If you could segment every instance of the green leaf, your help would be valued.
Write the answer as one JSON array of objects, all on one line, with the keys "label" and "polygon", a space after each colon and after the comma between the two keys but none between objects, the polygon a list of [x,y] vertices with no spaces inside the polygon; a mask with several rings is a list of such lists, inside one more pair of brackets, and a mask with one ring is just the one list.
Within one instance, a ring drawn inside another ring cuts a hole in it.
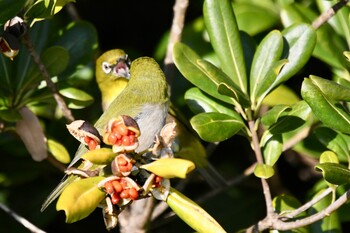
[{"label": "green leaf", "polygon": [[17,15],[24,6],[26,2],[26,0],[15,0],[17,1],[9,0],[0,0],[0,7],[1,11],[0,18],[0,25],[4,24],[6,21],[12,18]]},{"label": "green leaf", "polygon": [[257,93],[258,88],[263,92],[270,86],[272,82],[270,83],[266,83],[265,80],[267,74],[273,67],[275,63],[280,60],[283,50],[283,39],[282,35],[279,31],[275,30],[266,35],[257,48],[254,57],[252,65],[250,72],[250,95],[253,103],[256,98],[258,98]]},{"label": "green leaf", "polygon": [[316,86],[327,98],[327,99],[337,101],[343,101],[350,102],[350,88],[344,86],[333,81],[322,78],[317,76],[311,75],[309,77],[312,82],[312,84]]},{"label": "green leaf", "polygon": [[219,101],[208,95],[202,92],[199,88],[195,87],[194,87],[186,91],[186,92],[184,97],[189,107],[192,111],[192,112],[196,114],[204,112],[216,112],[223,113],[229,115],[238,117],[238,113],[233,110],[233,109],[229,107],[224,105],[224,103],[220,103]]},{"label": "green leaf", "polygon": [[[300,207],[301,205],[300,201],[294,197],[289,195],[283,194],[278,196],[273,199],[273,205],[278,213],[282,213],[294,210]],[[303,213],[297,216],[305,216],[306,214],[305,212],[301,212]]]},{"label": "green leaf", "polygon": [[346,140],[344,140],[343,135],[329,128],[325,127],[319,127],[314,130],[314,133],[320,142],[330,150],[331,150],[336,153],[339,158],[343,160],[347,160],[349,157],[349,153],[348,144]]},{"label": "green leaf", "polygon": [[279,117],[281,117],[284,112],[292,109],[288,106],[282,105],[277,105],[264,114],[261,119],[261,123],[265,125],[266,126],[270,126],[275,123],[276,123]]},{"label": "green leaf", "polygon": [[195,164],[191,161],[185,159],[175,158],[162,158],[150,163],[142,165],[139,167],[141,168],[151,172],[158,176],[169,179],[172,178],[180,178],[185,179],[188,173],[192,171],[195,167]]},{"label": "green leaf", "polygon": [[337,155],[332,151],[326,151],[322,153],[320,157],[320,163],[339,163],[339,161]]},{"label": "green leaf", "polygon": [[166,201],[170,208],[185,222],[192,228],[197,232],[216,233],[222,233],[226,232],[214,218],[212,217],[203,209],[196,203],[191,200],[187,197],[175,189],[170,187],[170,191]]},{"label": "green leaf", "polygon": [[281,154],[283,149],[283,145],[282,136],[281,134],[276,134],[278,135],[273,135],[265,144],[263,148],[263,150],[264,162],[268,165],[272,166],[276,163],[279,158]]},{"label": "green leaf", "polygon": [[348,113],[340,106],[335,104],[326,96],[325,96],[317,86],[313,84],[311,79],[305,78],[302,84],[301,94],[303,98],[308,104],[317,118],[327,126],[336,130],[346,133],[350,133],[350,117]]},{"label": "green leaf", "polygon": [[234,2],[233,5],[234,12],[236,16],[237,20],[238,27],[239,29],[248,33],[253,36],[257,34],[266,30],[270,29],[279,22],[279,16],[276,11],[269,6],[266,6],[257,2],[252,3],[248,1],[243,2],[237,2],[239,3]]},{"label": "green leaf", "polygon": [[284,65],[282,71],[278,75],[274,83],[270,87],[267,92],[269,92],[274,88],[280,84],[286,81],[295,74],[304,66],[311,56],[313,50],[316,43],[316,33],[310,25],[306,24],[295,24],[283,30],[282,34],[287,44],[284,45],[284,58],[288,58],[288,64]]},{"label": "green leaf", "polygon": [[213,113],[201,113],[193,117],[190,121],[191,124],[194,129],[203,140],[210,142],[214,142],[226,140],[236,134],[238,131],[244,127],[244,123],[243,123],[241,118],[228,115],[220,113],[216,113],[212,112]]},{"label": "green leaf", "polygon": [[53,46],[44,51],[41,58],[46,68],[51,76],[56,76],[62,73],[66,68],[68,64],[69,60],[69,55],[68,51],[64,48],[60,46]]},{"label": "green leaf", "polygon": [[52,154],[55,159],[62,163],[67,164],[71,161],[70,155],[69,154],[65,147],[60,143],[57,141],[52,139],[48,139],[47,142],[49,152]]},{"label": "green leaf", "polygon": [[78,221],[85,218],[93,212],[101,201],[106,197],[106,193],[100,190],[97,186],[98,182],[106,178],[97,176],[99,177],[92,177],[78,180],[68,185],[63,191],[58,200],[56,207],[57,211],[64,210],[66,215],[66,223],[72,223]]},{"label": "green leaf", "polygon": [[116,156],[117,154],[113,152],[111,148],[102,148],[98,149],[92,150],[87,151],[83,156],[82,154],[82,159],[84,159],[88,160],[94,164],[99,164],[104,165],[102,164],[107,164],[111,163]]},{"label": "green leaf", "polygon": [[267,179],[273,176],[275,172],[272,166],[265,164],[257,164],[255,167],[254,171],[254,175],[258,177],[263,179]]},{"label": "green leaf", "polygon": [[213,0],[205,0],[203,8],[203,12],[205,24],[209,34],[210,40],[216,54],[219,58],[222,70],[230,77],[243,93],[247,93],[247,77],[243,52],[240,35],[230,0],[223,0],[219,1]]},{"label": "green leaf", "polygon": [[295,104],[300,101],[300,98],[292,89],[285,85],[279,85],[278,87],[271,92],[263,99],[262,103],[265,105],[271,106],[282,105],[291,105]]},{"label": "green leaf", "polygon": [[70,102],[68,105],[68,107],[73,108],[80,108],[85,107],[93,103],[94,100],[92,96],[83,91],[72,87],[67,87],[69,88],[66,88],[59,90],[59,93],[63,96],[67,98]]},{"label": "green leaf", "polygon": [[315,166],[316,170],[321,171],[322,171],[323,176],[326,181],[332,184],[341,185],[350,183],[350,170],[346,167],[343,165],[335,163],[322,163]]},{"label": "green leaf", "polygon": [[[223,101],[230,104],[234,103],[233,99],[227,96],[219,94],[217,90],[220,83],[232,82],[225,74],[218,69],[213,67],[212,65],[208,68],[210,63],[206,62],[199,57],[194,51],[187,46],[181,43],[176,43],[174,46],[174,61],[177,67],[184,77],[193,84],[202,90],[210,95]],[[215,73],[208,73],[206,68],[211,69]],[[201,60],[200,64],[197,62]]]},{"label": "green leaf", "polygon": [[350,51],[344,51],[343,54],[345,56],[348,62],[349,61],[350,63]]},{"label": "green leaf", "polygon": [[67,69],[60,77],[69,77],[76,71],[79,66],[89,63],[94,58],[95,52],[98,46],[97,33],[95,27],[90,23],[83,21],[71,22],[63,31],[62,29],[62,34],[59,38],[54,44],[60,46],[64,47],[69,53],[69,63]]}]

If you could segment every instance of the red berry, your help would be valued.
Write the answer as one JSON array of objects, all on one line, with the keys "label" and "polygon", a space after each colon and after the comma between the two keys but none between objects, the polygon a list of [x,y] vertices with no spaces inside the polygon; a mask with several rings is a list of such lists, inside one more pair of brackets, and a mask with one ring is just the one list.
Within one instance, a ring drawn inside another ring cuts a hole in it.
[{"label": "red berry", "polygon": [[90,137],[86,136],[84,137],[84,141],[87,145],[90,141],[91,140],[92,140]]},{"label": "red berry", "polygon": [[128,135],[128,131],[129,131],[127,127],[123,124],[119,124],[117,127],[119,133],[123,136],[124,136]]},{"label": "red berry", "polygon": [[121,198],[119,194],[117,193],[113,193],[111,196],[111,200],[113,204],[117,204],[120,200]]},{"label": "red berry", "polygon": [[128,189],[124,189],[120,194],[120,196],[122,199],[126,199],[130,197],[129,190]]},{"label": "red berry", "polygon": [[117,159],[118,165],[123,166],[127,165],[128,163],[128,161],[123,157],[118,157]]},{"label": "red berry", "polygon": [[115,144],[117,140],[116,136],[112,133],[111,132],[108,136],[108,142],[113,145]]},{"label": "red berry", "polygon": [[110,181],[108,183],[107,181],[104,185],[104,187],[106,191],[108,194],[112,194],[114,191],[113,185],[112,185]]},{"label": "red berry", "polygon": [[134,143],[135,141],[135,135],[133,134],[134,135],[129,135],[129,137],[130,145]]},{"label": "red berry", "polygon": [[130,144],[129,136],[123,136],[122,140],[122,144],[125,146],[129,146]]},{"label": "red berry", "polygon": [[111,182],[115,192],[120,193],[123,189],[123,188],[119,181],[115,180],[114,180]]},{"label": "red berry", "polygon": [[129,193],[130,197],[132,200],[136,200],[138,198],[139,194],[136,189],[132,187],[132,188],[129,189]]},{"label": "red berry", "polygon": [[89,150],[93,150],[96,149],[96,148],[98,144],[95,140],[91,139],[88,143]]}]

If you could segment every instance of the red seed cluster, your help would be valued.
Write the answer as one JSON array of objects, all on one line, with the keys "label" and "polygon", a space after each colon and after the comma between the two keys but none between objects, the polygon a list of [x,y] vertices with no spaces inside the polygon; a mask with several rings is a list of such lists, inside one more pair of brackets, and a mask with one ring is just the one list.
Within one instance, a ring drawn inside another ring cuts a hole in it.
[{"label": "red seed cluster", "polygon": [[110,134],[108,136],[108,140],[110,144],[115,145],[122,146],[120,145],[129,146],[135,143],[135,132],[131,130],[130,130],[123,124],[117,121],[112,125]]},{"label": "red seed cluster", "polygon": [[89,150],[93,150],[96,149],[96,148],[98,144],[98,142],[92,138],[87,136],[85,136],[84,141],[88,146],[89,148]]},{"label": "red seed cluster", "polygon": [[131,171],[133,165],[131,161],[126,160],[125,157],[121,156],[117,158],[117,161],[120,173],[121,172],[127,172]]},{"label": "red seed cluster", "polygon": [[115,180],[109,181],[104,184],[104,187],[107,193],[110,194],[111,198],[113,204],[117,204],[121,199],[126,199],[137,200],[139,196],[139,194],[135,187],[130,187],[127,181],[123,179],[119,179],[121,180]]}]

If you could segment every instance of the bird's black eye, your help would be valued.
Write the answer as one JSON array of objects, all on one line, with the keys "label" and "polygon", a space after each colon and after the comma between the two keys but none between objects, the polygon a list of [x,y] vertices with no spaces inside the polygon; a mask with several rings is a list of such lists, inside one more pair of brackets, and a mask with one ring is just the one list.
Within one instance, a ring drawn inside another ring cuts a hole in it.
[{"label": "bird's black eye", "polygon": [[109,74],[111,72],[112,68],[112,66],[107,62],[103,62],[102,65],[102,70],[107,74]]}]

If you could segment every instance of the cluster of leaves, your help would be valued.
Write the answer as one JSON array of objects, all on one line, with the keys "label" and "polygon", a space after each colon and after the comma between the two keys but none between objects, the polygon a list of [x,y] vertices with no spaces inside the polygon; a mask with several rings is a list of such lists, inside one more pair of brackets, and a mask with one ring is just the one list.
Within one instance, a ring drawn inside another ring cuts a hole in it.
[{"label": "cluster of leaves", "polygon": [[[185,78],[195,86],[185,93],[185,100],[195,114],[190,121],[192,126],[203,140],[210,142],[223,141],[237,134],[244,135],[252,145],[258,159],[254,172],[257,177],[267,179],[274,175],[274,166],[287,145],[303,155],[321,158],[316,168],[322,170],[324,178],[330,186],[349,184],[350,170],[337,162],[349,162],[349,111],[348,107],[349,97],[349,42],[349,17],[350,9],[347,5],[336,16],[316,30],[310,24],[320,13],[297,3],[286,3],[278,5],[270,1],[259,3],[243,1],[233,4],[229,1],[219,1],[205,0],[203,15],[205,27],[215,54],[202,57],[184,43],[177,43],[174,48],[174,59],[177,67]],[[301,89],[301,99],[283,84],[298,73],[307,63],[312,55],[330,66],[335,76],[323,78],[312,75],[304,79]],[[267,29],[276,23],[276,14],[279,10],[281,14],[281,19],[285,29],[270,31],[257,46],[251,36]],[[293,209],[301,205],[292,197],[281,196],[276,198],[274,203],[276,211],[280,212],[290,210],[291,206],[286,204],[276,206],[276,199],[285,203],[293,199]],[[316,1],[321,12],[331,7],[336,2]],[[259,128],[263,130],[258,146],[254,142],[254,136]],[[263,105],[271,106],[262,116],[260,110]],[[322,185],[313,191],[317,193],[326,187]],[[259,161],[259,150],[262,154],[264,161]],[[306,136],[300,137],[301,132],[309,132]],[[330,205],[332,200],[323,200]],[[247,30],[249,34],[238,29]],[[340,220],[332,218],[332,222]],[[268,21],[260,20],[267,17]]]}]

